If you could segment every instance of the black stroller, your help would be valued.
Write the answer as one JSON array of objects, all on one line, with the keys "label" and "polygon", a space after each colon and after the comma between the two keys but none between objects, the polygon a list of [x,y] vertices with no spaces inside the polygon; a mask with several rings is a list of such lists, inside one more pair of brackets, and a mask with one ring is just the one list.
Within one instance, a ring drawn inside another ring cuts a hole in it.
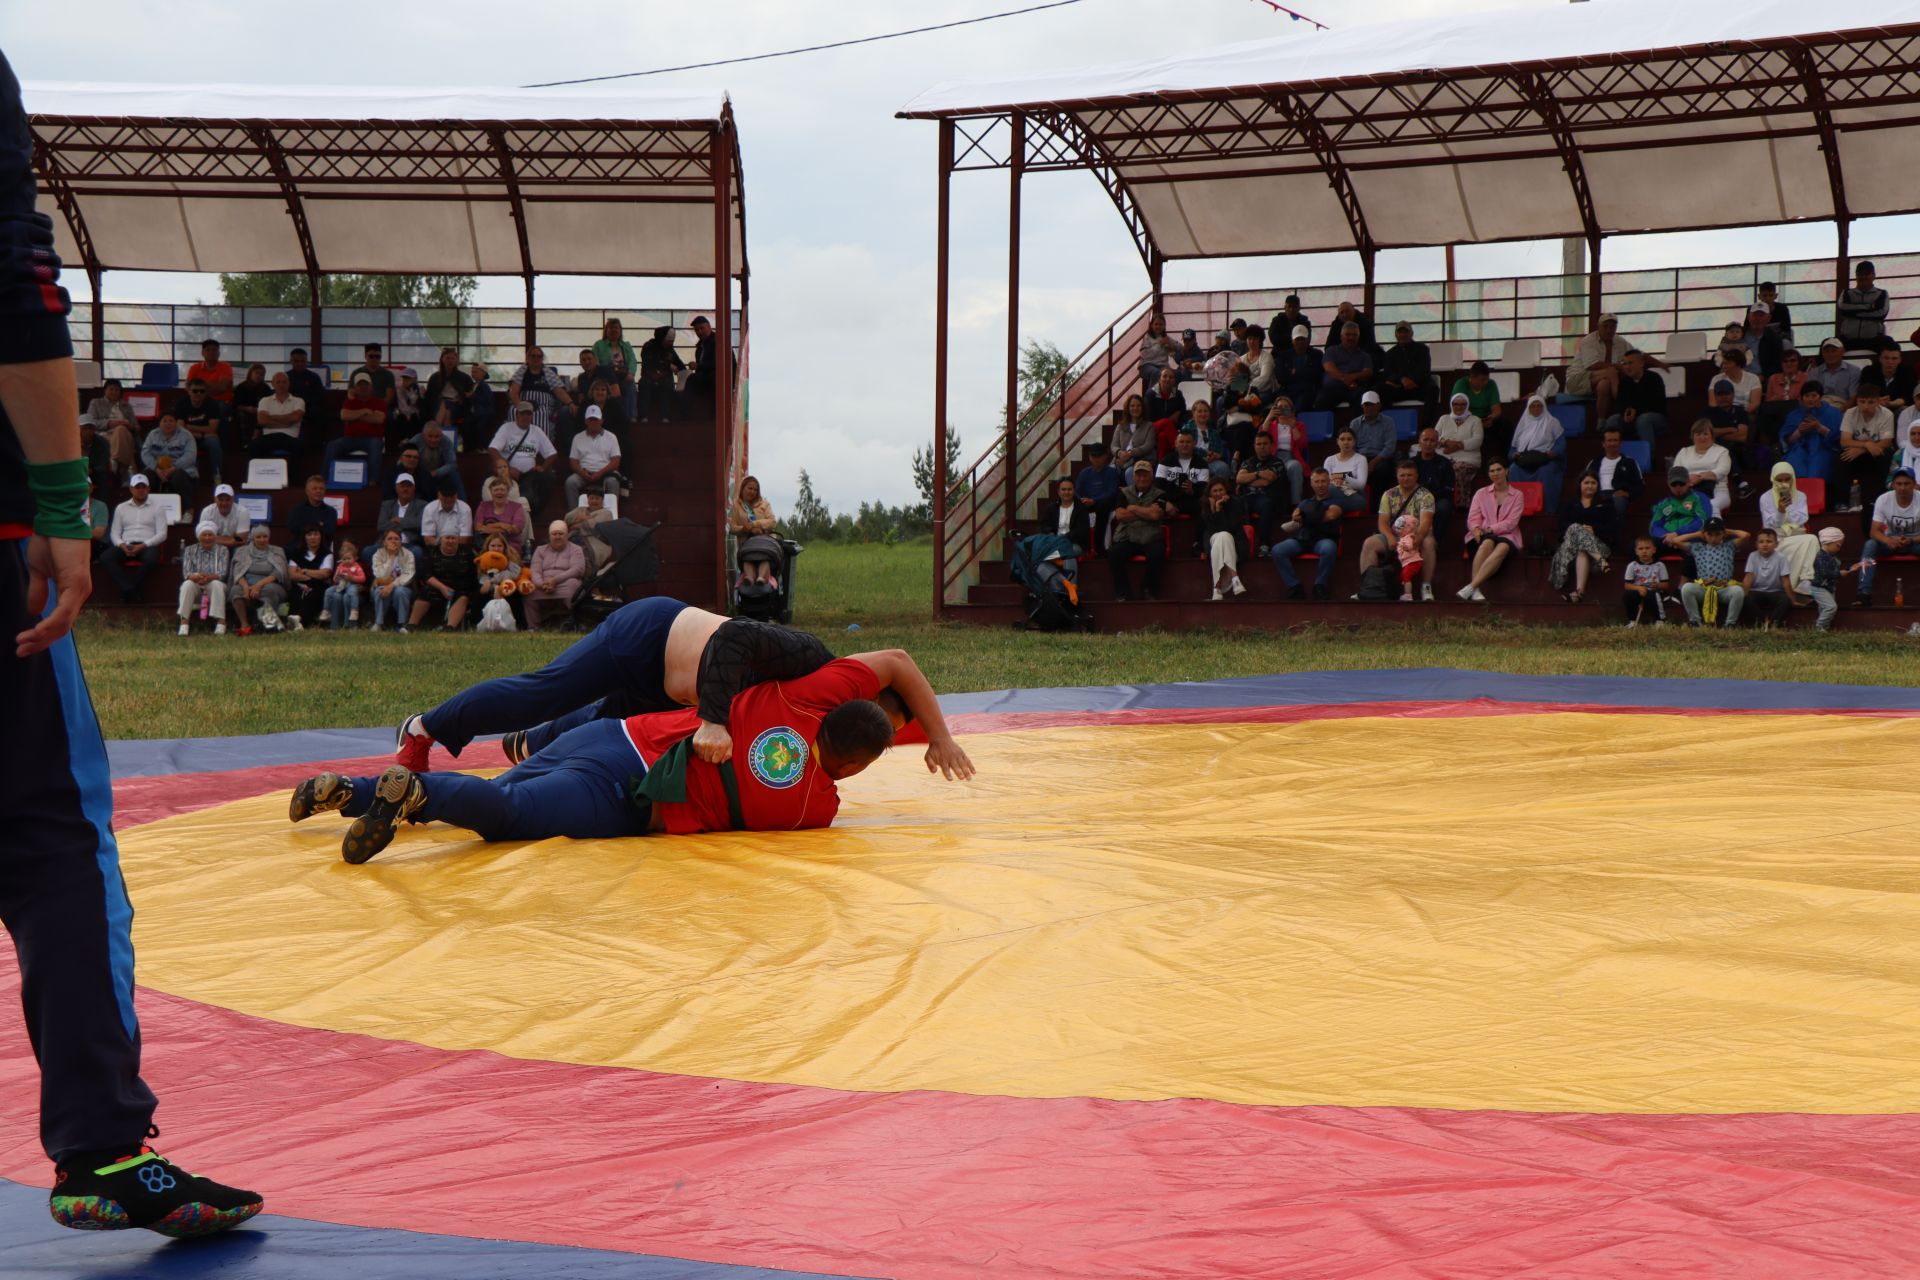
[{"label": "black stroller", "polygon": [[1075,548],[1069,540],[1056,534],[1037,534],[1022,538],[1016,543],[1009,564],[1010,576],[1025,588],[1024,617],[1014,624],[1017,629],[1052,631],[1092,631],[1092,619],[1080,602],[1077,583],[1061,562],[1073,560]]},{"label": "black stroller", "polygon": [[771,565],[773,580],[748,580],[743,573],[736,577],[733,594],[733,613],[739,617],[789,625],[793,615],[793,583],[795,563],[803,548],[793,540],[764,534],[748,537],[741,542],[736,553],[736,566],[743,571],[748,564],[763,563]]},{"label": "black stroller", "polygon": [[629,589],[658,581],[660,560],[654,536],[655,527],[624,519],[614,519],[589,526],[573,535],[588,553],[590,563],[597,559],[595,541],[604,544],[606,556],[573,599],[568,622],[573,630],[590,631],[629,600]]}]

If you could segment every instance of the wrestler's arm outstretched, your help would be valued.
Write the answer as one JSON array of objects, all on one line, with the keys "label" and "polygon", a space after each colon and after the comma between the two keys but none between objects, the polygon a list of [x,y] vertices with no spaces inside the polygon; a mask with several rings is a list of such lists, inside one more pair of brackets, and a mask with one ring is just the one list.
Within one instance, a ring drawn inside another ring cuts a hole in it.
[{"label": "wrestler's arm outstretched", "polygon": [[853,655],[853,659],[869,667],[879,678],[883,689],[893,691],[905,705],[912,718],[920,722],[928,738],[928,747],[924,757],[929,772],[939,772],[949,780],[965,781],[974,776],[975,769],[970,759],[954,738],[946,722],[933,689],[910,655],[903,650],[893,649]]}]

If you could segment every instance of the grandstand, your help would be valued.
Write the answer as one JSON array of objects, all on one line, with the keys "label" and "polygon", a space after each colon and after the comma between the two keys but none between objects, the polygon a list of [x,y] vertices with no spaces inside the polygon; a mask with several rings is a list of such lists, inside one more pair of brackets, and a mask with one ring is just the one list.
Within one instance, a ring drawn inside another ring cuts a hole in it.
[{"label": "grandstand", "polygon": [[[1564,387],[1572,345],[1610,312],[1635,344],[1671,356],[1669,432],[1654,445],[1656,469],[1682,444],[1705,395],[1709,356],[1726,321],[1741,319],[1759,281],[1772,280],[1795,310],[1799,349],[1814,352],[1850,275],[1849,232],[1854,218],[1916,211],[1916,197],[1893,177],[1920,156],[1920,120],[1906,85],[1920,65],[1920,23],[1814,32],[1802,7],[1768,0],[1738,18],[1625,0],[1536,13],[1518,30],[1501,15],[1454,17],[1230,46],[1200,55],[929,89],[898,114],[939,123],[935,436],[948,420],[947,305],[952,174],[990,169],[1010,176],[1007,404],[1018,403],[1020,184],[1029,172],[1089,171],[1111,197],[1140,253],[1150,290],[1077,355],[1070,375],[1009,416],[1015,425],[935,493],[936,615],[998,624],[1018,615],[1020,594],[1004,570],[1009,538],[1029,531],[1053,479],[1076,470],[1137,383],[1135,358],[1150,314],[1208,336],[1236,316],[1264,325],[1290,291],[1322,327],[1339,301],[1359,305],[1385,342],[1395,320],[1411,320],[1449,388],[1457,366],[1477,356],[1495,366],[1508,413],[1550,374]],[[1408,618],[1402,606],[1349,604],[1361,535],[1343,538],[1335,604],[1281,602],[1272,568],[1255,563],[1245,598],[1209,604],[1206,562],[1181,555],[1189,539],[1177,528],[1161,601],[1114,603],[1104,564],[1085,564],[1080,581],[1102,628]],[[1601,263],[1608,235],[1831,221],[1838,248],[1832,261],[1607,273]],[[1586,241],[1585,275],[1389,284],[1374,278],[1380,249],[1559,238]],[[1171,294],[1162,287],[1167,262],[1354,250],[1363,278],[1349,287]],[[1545,561],[1522,557],[1487,592],[1500,613],[1542,621],[1594,622],[1618,616],[1607,591],[1575,607],[1545,588]],[[1894,304],[1886,331],[1904,339],[1916,312],[1912,258],[1879,261]],[[1842,611],[1842,625],[1910,625],[1920,614]],[[1568,474],[1577,474],[1597,446],[1592,424],[1569,443]],[[1481,608],[1451,601],[1462,575],[1448,563],[1440,576],[1442,613]],[[1552,409],[1570,428],[1594,406],[1565,400]],[[1556,494],[1527,532],[1552,532]],[[1863,542],[1858,518],[1845,518],[1850,553]],[[1730,521],[1757,527],[1750,500]]]},{"label": "grandstand", "polygon": [[[414,369],[424,385],[445,345],[459,349],[461,366],[488,364],[498,402],[492,421],[469,426],[459,467],[471,499],[487,471],[486,441],[505,407],[505,385],[530,344],[544,347],[551,367],[573,376],[576,352],[595,343],[608,316],[620,318],[636,348],[656,325],[672,326],[681,358],[693,360],[692,311],[640,307],[601,311],[537,309],[534,284],[540,275],[713,279],[713,394],[683,397],[679,421],[632,430],[622,468],[633,481],[621,513],[653,526],[663,565],[656,589],[712,605],[725,596],[724,494],[746,465],[747,264],[740,154],[730,106],[717,95],[585,96],[560,92],[28,84],[37,185],[54,207],[58,251],[103,300],[108,271],[289,271],[316,281],[323,273],[509,275],[523,279],[525,306],[439,312],[356,308],[167,307],[106,300],[77,305],[75,319],[83,407],[109,376],[123,381],[144,425],[171,403],[204,338],[217,339],[238,377],[252,361],[282,371],[293,347],[305,348],[326,383],[325,433],[310,433],[283,490],[245,486],[246,459],[228,459],[225,479],[271,510],[277,544],[303,477],[327,471],[322,454],[365,342],[380,342],[389,370]],[[382,493],[337,482],[329,490],[344,514],[340,532],[367,548]],[[179,578],[174,555],[146,580],[142,604],[171,606]],[[205,476],[185,507],[189,517],[211,498],[212,477]]]}]

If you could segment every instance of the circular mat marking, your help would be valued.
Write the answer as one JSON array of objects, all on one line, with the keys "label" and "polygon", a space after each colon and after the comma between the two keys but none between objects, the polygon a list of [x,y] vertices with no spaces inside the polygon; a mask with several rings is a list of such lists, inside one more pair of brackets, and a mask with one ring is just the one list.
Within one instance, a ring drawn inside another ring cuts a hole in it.
[{"label": "circular mat marking", "polygon": [[178,995],[302,1025],[541,1059],[862,1090],[941,1089],[981,1094],[1563,1111],[1906,1111],[1920,1109],[1911,975],[1920,970],[1910,798],[1889,783],[1886,762],[1920,753],[1920,720],[1676,713],[1069,728],[970,737],[980,779],[963,788],[927,778],[915,751],[899,753],[848,785],[841,826],[825,832],[487,846],[451,828],[415,827],[366,868],[339,863],[337,819],[287,826],[282,792],[155,823],[122,834],[143,982]]}]

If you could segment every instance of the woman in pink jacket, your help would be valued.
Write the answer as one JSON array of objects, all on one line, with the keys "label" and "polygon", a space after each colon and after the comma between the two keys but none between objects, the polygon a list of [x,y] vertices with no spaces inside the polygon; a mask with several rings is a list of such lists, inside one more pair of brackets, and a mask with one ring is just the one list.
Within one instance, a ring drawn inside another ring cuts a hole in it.
[{"label": "woman in pink jacket", "polygon": [[1467,522],[1466,542],[1472,556],[1471,581],[1457,592],[1459,599],[1484,602],[1486,598],[1480,588],[1495,575],[1509,555],[1518,548],[1524,496],[1508,484],[1509,469],[1502,460],[1488,461],[1487,468],[1490,483],[1476,492],[1471,501]]},{"label": "woman in pink jacket", "polygon": [[581,547],[568,540],[568,527],[563,520],[555,520],[549,526],[547,541],[534,552],[530,567],[533,590],[523,597],[527,630],[532,631],[540,629],[540,604],[550,600],[570,601],[585,580],[587,570],[585,554]]}]

